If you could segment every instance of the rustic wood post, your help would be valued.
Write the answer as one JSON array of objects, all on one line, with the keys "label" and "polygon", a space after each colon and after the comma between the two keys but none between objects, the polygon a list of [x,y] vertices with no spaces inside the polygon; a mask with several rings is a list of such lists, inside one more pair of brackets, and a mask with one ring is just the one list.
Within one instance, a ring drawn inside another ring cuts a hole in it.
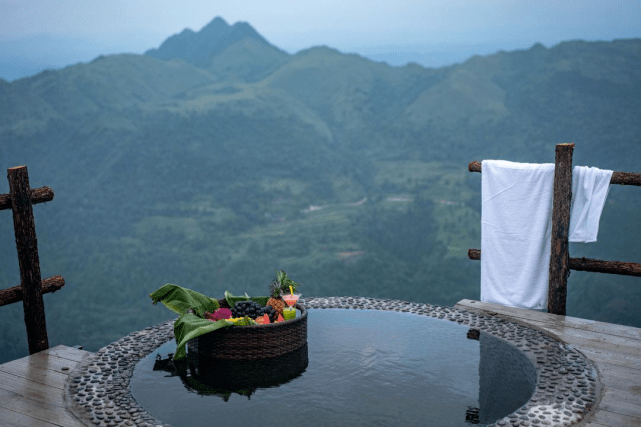
[{"label": "rustic wood post", "polygon": [[566,315],[567,280],[569,273],[569,245],[568,241],[569,235],[570,213],[572,193],[572,159],[574,143],[556,145],[556,150],[553,197],[552,228],[550,261],[549,266],[548,313]]},{"label": "rustic wood post", "polygon": [[31,197],[31,192],[26,165],[8,169],[8,178],[10,189],[16,243],[19,262],[21,284],[23,300],[24,316],[28,339],[29,353],[32,354],[49,348],[43,300],[41,286],[41,277]]}]

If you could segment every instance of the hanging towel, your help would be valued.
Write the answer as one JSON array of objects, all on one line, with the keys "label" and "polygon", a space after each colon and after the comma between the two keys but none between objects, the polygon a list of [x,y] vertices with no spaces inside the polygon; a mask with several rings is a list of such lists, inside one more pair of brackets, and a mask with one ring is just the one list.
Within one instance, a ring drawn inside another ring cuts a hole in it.
[{"label": "hanging towel", "polygon": [[597,238],[600,217],[609,191],[611,178],[613,171],[609,170],[602,170],[597,168],[580,166],[573,167],[572,188],[572,198],[569,233],[569,241],[586,243],[591,242],[596,242]]},{"label": "hanging towel", "polygon": [[545,307],[548,283],[548,269],[543,267],[546,259],[549,264],[551,230],[551,217],[553,194],[554,164],[539,164],[517,163],[499,160],[483,160],[482,165],[482,186],[481,301],[522,308],[541,309]]},{"label": "hanging towel", "polygon": [[[499,160],[487,160],[482,162],[482,217],[481,300],[519,308],[542,309],[547,306],[550,249],[551,245],[554,164],[539,164],[517,163]],[[611,171],[601,171],[595,168],[575,167],[573,171],[573,202],[571,208],[570,241],[577,242],[596,241],[599,220],[608,190]]]}]

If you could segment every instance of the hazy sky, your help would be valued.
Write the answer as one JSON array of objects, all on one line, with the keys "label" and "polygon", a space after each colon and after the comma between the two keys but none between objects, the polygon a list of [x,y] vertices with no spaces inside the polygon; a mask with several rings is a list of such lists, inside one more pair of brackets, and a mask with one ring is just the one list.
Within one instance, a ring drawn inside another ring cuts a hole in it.
[{"label": "hazy sky", "polygon": [[593,40],[606,40],[641,37],[641,0],[388,0],[310,0],[288,1],[254,0],[0,0],[0,77],[6,78],[11,67],[20,68],[20,61],[23,65],[60,66],[80,61],[88,61],[101,54],[129,52],[138,53],[160,45],[164,39],[187,28],[198,31],[216,16],[220,16],[230,24],[240,21],[248,22],[271,43],[291,53],[316,45],[327,45],[345,52],[356,52],[377,60],[385,60],[398,66],[411,60],[431,67],[461,61],[475,53],[486,54],[498,51],[529,48],[538,41],[549,47],[561,41],[574,39]]}]

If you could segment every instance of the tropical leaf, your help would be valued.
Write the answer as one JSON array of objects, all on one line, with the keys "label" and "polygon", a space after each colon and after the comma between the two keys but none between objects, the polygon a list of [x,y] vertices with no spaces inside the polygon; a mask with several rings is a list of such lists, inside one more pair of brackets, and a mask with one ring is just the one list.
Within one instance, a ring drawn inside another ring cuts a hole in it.
[{"label": "tropical leaf", "polygon": [[216,299],[214,299],[192,290],[176,285],[170,284],[166,284],[149,295],[152,299],[154,305],[159,301],[163,303],[166,307],[180,315],[184,314],[188,309],[193,309],[199,317],[203,317],[205,312],[209,311],[213,312],[220,307]]},{"label": "tropical leaf", "polygon": [[173,358],[174,360],[183,359],[186,355],[185,345],[186,345],[188,341],[206,333],[212,332],[223,327],[233,326],[233,324],[224,320],[220,320],[215,322],[199,317],[192,313],[187,312],[179,317],[174,324],[174,332],[177,344],[177,348]]}]

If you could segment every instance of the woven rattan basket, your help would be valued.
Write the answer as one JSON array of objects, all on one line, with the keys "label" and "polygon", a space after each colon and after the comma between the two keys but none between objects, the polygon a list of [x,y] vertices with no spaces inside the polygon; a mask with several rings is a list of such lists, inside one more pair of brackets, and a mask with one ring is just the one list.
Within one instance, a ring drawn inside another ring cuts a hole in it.
[{"label": "woven rattan basket", "polygon": [[256,360],[280,356],[297,349],[307,343],[307,310],[300,304],[296,304],[296,308],[301,311],[302,316],[281,322],[263,325],[237,326],[225,327],[190,340],[187,344],[189,352],[213,358],[228,360]]}]

